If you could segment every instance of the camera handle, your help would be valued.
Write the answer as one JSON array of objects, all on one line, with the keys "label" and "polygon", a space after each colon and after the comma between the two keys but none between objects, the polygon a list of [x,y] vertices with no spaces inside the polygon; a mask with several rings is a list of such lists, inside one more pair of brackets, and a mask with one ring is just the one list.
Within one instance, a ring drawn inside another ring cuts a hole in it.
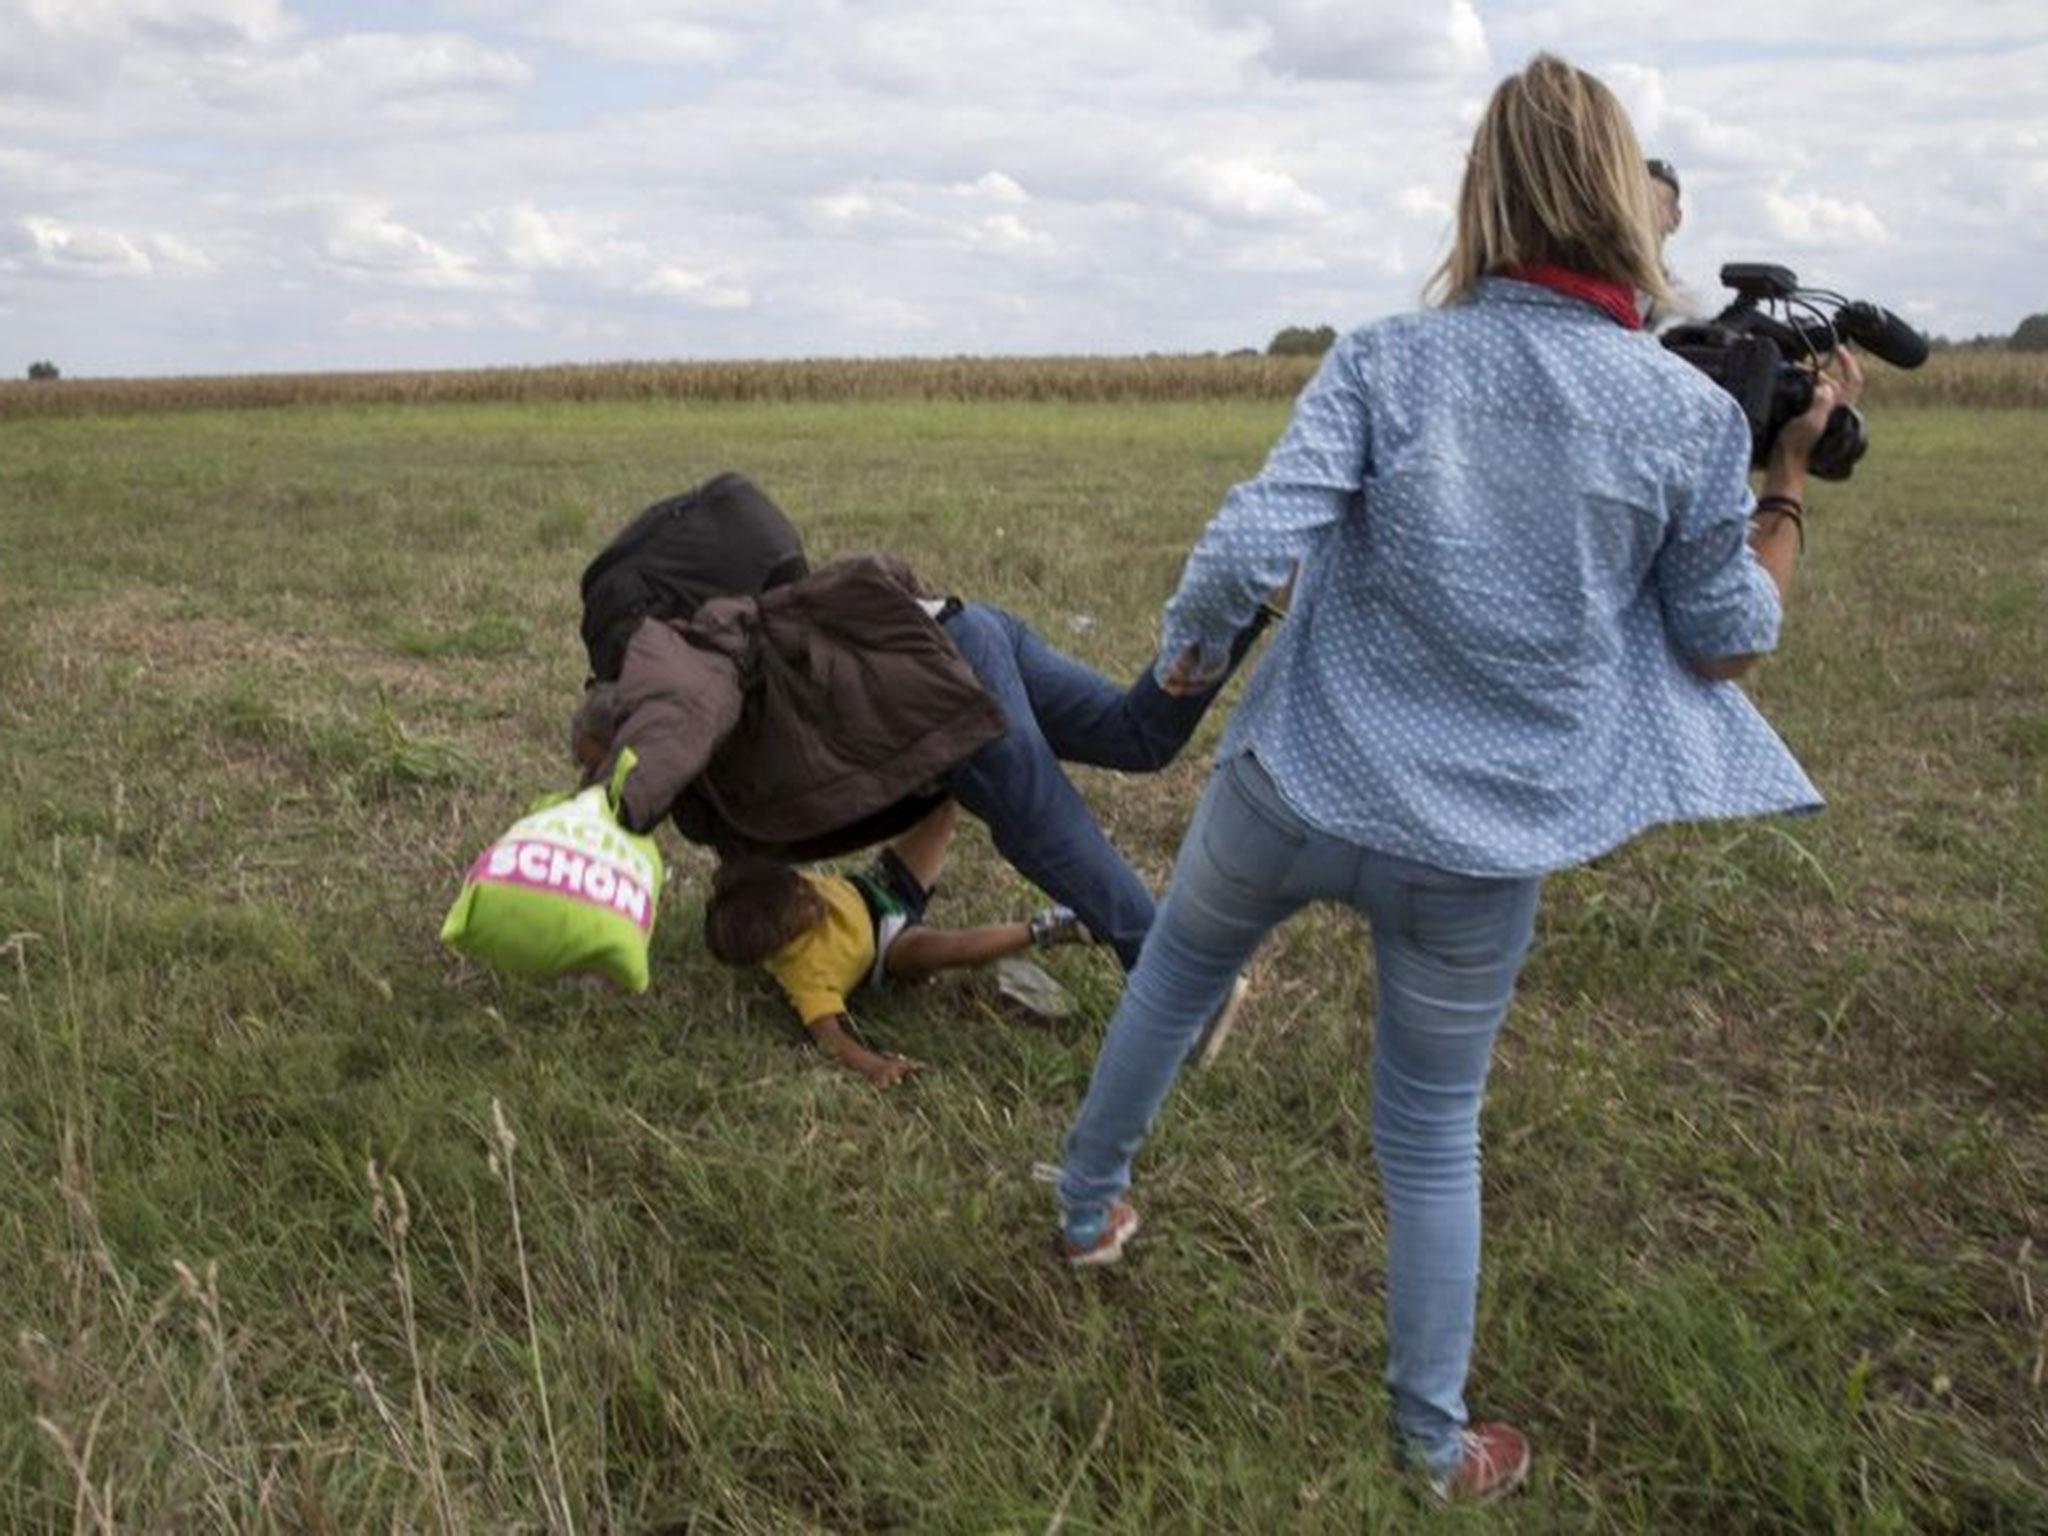
[{"label": "camera handle", "polygon": [[1847,480],[1869,446],[1862,415],[1854,405],[1838,404],[1832,410],[1822,433],[1808,456],[1808,473],[1817,478],[1833,481]]}]

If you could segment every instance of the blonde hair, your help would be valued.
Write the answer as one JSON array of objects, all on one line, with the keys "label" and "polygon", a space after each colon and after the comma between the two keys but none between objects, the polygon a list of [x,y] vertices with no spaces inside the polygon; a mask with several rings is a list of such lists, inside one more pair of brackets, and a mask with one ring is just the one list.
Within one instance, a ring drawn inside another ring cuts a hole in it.
[{"label": "blonde hair", "polygon": [[1447,305],[1469,298],[1481,277],[1518,264],[1550,263],[1618,282],[1664,301],[1670,297],[1660,257],[1648,172],[1626,110],[1603,82],[1546,52],[1497,86],[1476,129],[1459,194],[1453,248],[1428,283],[1430,301]]}]

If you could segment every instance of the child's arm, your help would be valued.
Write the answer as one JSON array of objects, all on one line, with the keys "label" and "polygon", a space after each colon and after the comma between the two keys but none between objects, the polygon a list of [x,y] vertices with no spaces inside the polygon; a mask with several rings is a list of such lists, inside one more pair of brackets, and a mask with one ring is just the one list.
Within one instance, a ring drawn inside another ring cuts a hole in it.
[{"label": "child's arm", "polygon": [[849,1020],[842,1012],[809,1021],[805,1026],[812,1039],[825,1054],[841,1066],[864,1077],[875,1087],[891,1086],[924,1069],[923,1063],[896,1054],[876,1052],[863,1045],[852,1033]]},{"label": "child's arm", "polygon": [[845,1069],[859,1074],[878,1087],[889,1087],[922,1068],[921,1063],[869,1049],[854,1035],[846,1010],[845,990],[831,974],[820,975],[818,966],[785,953],[771,958],[765,965],[808,1034],[821,1051]]}]

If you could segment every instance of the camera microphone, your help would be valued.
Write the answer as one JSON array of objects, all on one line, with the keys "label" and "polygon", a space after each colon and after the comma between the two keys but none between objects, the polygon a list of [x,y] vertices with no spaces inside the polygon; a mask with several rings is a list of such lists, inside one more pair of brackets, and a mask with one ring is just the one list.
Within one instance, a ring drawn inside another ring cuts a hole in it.
[{"label": "camera microphone", "polygon": [[1834,317],[1834,325],[1841,335],[1859,344],[1883,361],[1902,369],[1918,368],[1929,356],[1929,344],[1925,336],[1884,308],[1865,301],[1853,301],[1840,306]]},{"label": "camera microphone", "polygon": [[1831,317],[1822,321],[1780,319],[1759,314],[1746,317],[1747,327],[1776,341],[1788,357],[1813,356],[1827,352],[1839,341],[1852,341],[1885,362],[1902,369],[1914,369],[1926,361],[1929,349],[1925,337],[1887,310],[1865,301],[1844,302]]}]

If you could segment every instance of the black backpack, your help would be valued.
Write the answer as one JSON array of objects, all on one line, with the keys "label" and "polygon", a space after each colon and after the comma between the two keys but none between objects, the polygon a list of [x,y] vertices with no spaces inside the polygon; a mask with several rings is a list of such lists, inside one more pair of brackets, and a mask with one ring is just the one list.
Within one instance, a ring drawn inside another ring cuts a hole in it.
[{"label": "black backpack", "polygon": [[723,595],[750,595],[796,580],[809,573],[800,535],[782,511],[744,475],[728,472],[643,510],[588,564],[581,578],[582,611],[581,631],[594,681],[616,680],[632,633],[643,617],[687,618],[708,598]]}]

